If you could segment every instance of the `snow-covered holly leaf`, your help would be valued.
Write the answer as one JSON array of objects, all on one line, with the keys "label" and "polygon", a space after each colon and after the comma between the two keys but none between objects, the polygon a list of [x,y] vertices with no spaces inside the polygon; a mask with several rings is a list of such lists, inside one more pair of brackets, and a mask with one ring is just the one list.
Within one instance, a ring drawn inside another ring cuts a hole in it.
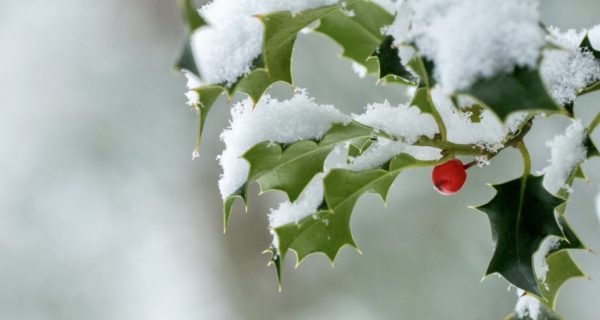
[{"label": "snow-covered holly leaf", "polygon": [[339,10],[322,18],[319,25],[315,30],[331,38],[341,46],[343,50],[342,55],[366,67],[369,73],[374,73],[379,69],[375,60],[367,60],[378,47],[384,38],[380,30],[385,26],[389,25],[393,22],[394,17],[386,11],[370,1],[360,0],[348,3],[344,10]]},{"label": "snow-covered holly leaf", "polygon": [[596,59],[600,59],[600,51],[597,50],[593,47],[588,35],[586,34],[582,41],[580,45],[580,48],[583,48],[589,50],[593,54]]},{"label": "snow-covered holly leaf", "polygon": [[323,165],[326,158],[336,145],[341,142],[346,142],[356,146],[361,146],[373,136],[373,129],[355,122],[347,124],[334,124],[320,141],[305,140],[288,145],[269,142],[262,142],[248,150],[243,156],[250,164],[249,182],[256,181],[260,184],[261,192],[265,192],[269,190],[280,190],[286,192],[290,201],[295,201],[306,186],[316,174],[323,171]]},{"label": "snow-covered holly leaf", "polygon": [[541,78],[538,70],[526,68],[516,68],[513,73],[498,75],[492,78],[482,79],[478,81],[462,93],[469,94],[481,101],[497,114],[503,120],[511,113],[516,111],[531,110],[538,110],[548,112],[557,112],[562,110],[549,94]]},{"label": "snow-covered holly leaf", "polygon": [[476,208],[488,215],[492,229],[492,235],[496,245],[495,251],[485,275],[498,273],[511,283],[517,287],[540,296],[542,292],[538,285],[533,266],[532,257],[546,236],[554,235],[563,238],[563,234],[554,216],[554,209],[564,201],[554,196],[546,191],[542,184],[543,176],[524,175],[524,176],[502,184],[492,186],[497,192],[494,198],[488,203]]},{"label": "snow-covered holly leaf", "polygon": [[379,79],[383,79],[389,81],[397,82],[405,84],[415,85],[417,80],[415,76],[408,70],[404,66],[399,56],[399,50],[393,44],[394,40],[392,36],[386,36],[378,47],[376,51],[371,55],[371,59],[377,59],[379,66]]},{"label": "snow-covered holly leaf", "polygon": [[179,0],[179,5],[184,22],[186,26],[186,30],[180,54],[175,64],[174,68],[177,70],[186,70],[193,73],[194,75],[199,76],[199,71],[194,58],[190,43],[190,36],[196,29],[206,25],[205,21],[200,15],[197,9],[193,5],[191,0]]},{"label": "snow-covered holly leaf", "polygon": [[314,214],[303,219],[296,224],[289,224],[273,229],[277,239],[278,247],[271,249],[273,256],[272,261],[275,265],[280,280],[281,278],[281,271],[280,267],[287,251],[291,249],[296,252],[299,264],[308,254],[320,252],[325,254],[332,263],[340,249],[346,244],[356,248],[350,229],[350,219],[354,206],[362,194],[369,193],[377,193],[385,201],[389,189],[395,178],[404,170],[411,167],[432,165],[432,161],[419,161],[406,154],[401,154],[391,160],[381,168],[361,171],[353,171],[345,169],[332,169],[324,179],[324,202],[319,211]]}]

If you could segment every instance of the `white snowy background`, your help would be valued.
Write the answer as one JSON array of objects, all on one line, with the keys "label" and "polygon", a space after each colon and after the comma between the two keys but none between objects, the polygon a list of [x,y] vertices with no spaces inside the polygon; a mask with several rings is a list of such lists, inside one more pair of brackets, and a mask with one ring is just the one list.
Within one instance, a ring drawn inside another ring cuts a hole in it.
[{"label": "white snowy background", "polygon": [[[271,243],[266,213],[281,197],[275,194],[250,199],[250,211],[243,215],[241,205],[235,208],[227,235],[222,235],[217,155],[223,147],[216,137],[226,125],[229,112],[223,99],[216,105],[207,124],[201,158],[191,161],[196,124],[195,115],[185,104],[183,76],[169,73],[183,32],[175,1],[152,0],[56,1],[0,1],[0,283],[0,319],[109,319],[113,320],[206,319],[500,319],[514,307],[515,295],[506,291],[506,281],[493,277],[479,283],[493,250],[487,216],[465,207],[487,202],[494,193],[485,182],[499,183],[515,177],[521,172],[518,153],[509,150],[495,159],[491,167],[472,170],[465,189],[453,197],[442,197],[432,190],[427,169],[403,173],[393,188],[386,210],[376,197],[364,197],[357,206],[351,225],[363,255],[344,248],[332,270],[324,256],[311,257],[294,271],[292,258],[285,267],[283,291],[278,294],[274,271],[265,266],[269,256],[259,254]],[[406,99],[400,87],[373,87],[374,78],[359,79],[352,71],[350,62],[336,58],[341,49],[321,35],[301,35],[294,56],[294,75],[297,86],[307,88],[320,104],[333,104],[347,112],[358,112],[367,104],[388,99],[396,105]],[[573,255],[594,281],[574,280],[565,285],[559,297],[558,310],[568,319],[595,319],[600,311],[600,256],[582,252]],[[595,211],[595,197],[600,191],[600,167],[597,159],[584,165],[593,185],[577,181],[567,213],[575,229],[591,248],[600,253],[600,228]],[[544,0],[542,8],[544,22],[564,29],[588,27],[598,23],[600,4],[595,0]],[[534,160],[534,171],[545,167],[551,151],[543,143],[564,130],[570,121],[557,117],[537,121],[528,139]],[[587,122],[599,110],[600,94],[579,98],[576,112]],[[292,94],[284,84],[273,88],[273,96],[288,97]]]}]

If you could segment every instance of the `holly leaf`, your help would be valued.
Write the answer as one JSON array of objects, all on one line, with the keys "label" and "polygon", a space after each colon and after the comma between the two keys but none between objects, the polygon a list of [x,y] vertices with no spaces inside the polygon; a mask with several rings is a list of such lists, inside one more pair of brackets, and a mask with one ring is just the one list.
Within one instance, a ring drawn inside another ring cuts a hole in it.
[{"label": "holly leaf", "polygon": [[416,77],[403,65],[400,57],[398,48],[394,46],[393,42],[394,40],[392,36],[386,36],[377,49],[370,57],[372,59],[377,59],[379,63],[379,79],[391,81],[412,85],[416,85]]},{"label": "holly leaf", "polygon": [[554,216],[554,209],[564,201],[547,192],[542,184],[543,176],[524,175],[523,177],[501,184],[492,186],[497,192],[495,196],[490,202],[476,208],[488,215],[492,229],[492,236],[496,244],[494,254],[485,275],[498,273],[511,283],[517,287],[540,296],[542,292],[538,285],[533,266],[532,257],[546,237],[552,235],[563,237],[563,234]]},{"label": "holly leaf", "polygon": [[589,51],[592,52],[592,53],[596,59],[600,59],[600,51],[597,50],[593,47],[589,38],[589,34],[588,36],[587,32],[581,43],[579,47],[581,48]]},{"label": "holly leaf", "polygon": [[470,88],[458,93],[466,93],[476,98],[486,105],[498,115],[503,120],[511,113],[517,111],[529,110],[533,111],[558,112],[562,110],[560,106],[550,97],[537,69],[523,68],[515,68],[514,72],[507,74],[501,74],[494,77],[482,79],[473,84]]},{"label": "holly leaf", "polygon": [[178,3],[186,28],[184,39],[179,57],[177,59],[174,68],[177,70],[186,70],[199,77],[200,73],[196,64],[190,44],[190,36],[196,29],[206,25],[206,23],[192,3],[192,0],[179,0]]},{"label": "holly leaf", "polygon": [[198,112],[198,129],[196,147],[195,151],[199,152],[202,136],[204,125],[209,111],[216,100],[224,91],[224,88],[219,86],[206,86],[198,88],[192,90],[198,94],[198,101],[195,106]]},{"label": "holly leaf", "polygon": [[437,84],[433,75],[434,64],[433,61],[419,55],[415,55],[406,65],[412,69],[419,78],[419,86],[421,87],[432,88]]},{"label": "holly leaf", "polygon": [[432,165],[433,161],[419,161],[406,154],[402,154],[397,156],[381,168],[365,170],[357,172],[345,169],[332,169],[324,179],[324,202],[321,208],[315,215],[304,218],[299,223],[284,225],[273,230],[278,240],[278,247],[271,249],[279,280],[281,277],[281,265],[284,257],[289,250],[296,251],[298,264],[307,256],[313,253],[324,253],[332,263],[340,249],[345,245],[356,248],[356,243],[352,237],[349,224],[353,209],[360,196],[366,193],[374,193],[380,195],[385,202],[390,187],[397,176],[404,170],[411,167]]},{"label": "holly leaf", "polygon": [[585,277],[585,275],[574,261],[568,252],[563,250],[553,253],[546,257],[546,262],[548,265],[548,271],[545,278],[544,285],[540,286],[543,298],[545,299],[544,303],[551,309],[555,309],[557,295],[562,285],[567,281],[573,278],[581,277]]},{"label": "holly leaf", "polygon": [[223,229],[225,233],[229,220],[234,203],[237,199],[241,199],[246,207],[247,209],[247,182],[238,190],[224,199],[223,206]]},{"label": "holly leaf", "polygon": [[[322,18],[320,24],[315,30],[327,36],[339,44],[342,48],[342,56],[362,65],[367,68],[367,73],[380,73],[380,78],[390,75],[401,76],[393,73],[397,70],[398,49],[394,59],[391,44],[393,38],[382,36],[381,29],[394,21],[394,16],[371,1],[360,0],[349,3],[346,8]],[[402,82],[407,82],[401,78],[397,78]],[[380,57],[375,53],[380,52]],[[389,80],[394,80],[391,76]]]},{"label": "holly leaf", "polygon": [[278,190],[283,191],[287,194],[290,201],[295,201],[306,186],[315,175],[323,170],[324,161],[336,145],[342,142],[346,142],[359,147],[363,146],[373,135],[373,129],[356,122],[352,122],[346,125],[342,124],[334,124],[323,137],[320,141],[305,140],[288,145],[269,142],[262,142],[248,150],[243,156],[250,164],[250,170],[248,181],[257,181],[260,185],[261,193],[270,190]]}]

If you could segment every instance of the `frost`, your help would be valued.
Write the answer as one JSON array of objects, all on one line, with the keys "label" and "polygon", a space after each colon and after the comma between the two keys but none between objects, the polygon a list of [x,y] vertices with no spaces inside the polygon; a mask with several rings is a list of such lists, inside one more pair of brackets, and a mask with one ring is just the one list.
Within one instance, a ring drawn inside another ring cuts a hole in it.
[{"label": "frost", "polygon": [[596,50],[600,51],[600,25],[597,25],[588,30],[588,37],[590,41],[592,47]]},{"label": "frost", "polygon": [[447,131],[447,139],[452,142],[464,144],[476,144],[491,151],[497,151],[503,146],[502,143],[506,135],[507,131],[495,115],[490,111],[486,109],[481,111],[479,122],[472,122],[467,114],[461,110],[455,107],[450,98],[438,86],[432,90],[432,98],[445,124]]},{"label": "frost", "polygon": [[528,317],[533,320],[537,320],[540,315],[540,303],[535,297],[528,295],[522,289],[517,289],[517,294],[519,297],[515,309],[515,311],[519,319]]},{"label": "frost", "polygon": [[546,276],[549,269],[548,265],[546,261],[546,257],[550,252],[558,247],[562,238],[555,236],[549,236],[543,241],[538,250],[534,255],[534,268],[536,272],[537,278],[543,283],[547,290],[549,290],[548,284],[546,282]]},{"label": "frost", "polygon": [[507,0],[503,1],[487,0],[407,0],[393,24],[385,31],[395,37],[397,43],[415,43],[420,52],[435,63],[435,77],[448,92],[469,88],[478,79],[491,77],[500,73],[510,73],[516,67],[535,67],[545,41],[544,33],[539,24],[540,18],[538,0]]},{"label": "frost", "polygon": [[402,153],[408,154],[418,160],[436,160],[442,157],[441,156],[440,149],[429,147],[422,147],[414,146],[401,142],[380,138],[380,139],[368,148],[364,153],[359,156],[354,158],[350,158],[350,163],[349,163],[341,167],[354,171],[358,171],[380,167],[394,157]]},{"label": "frost", "polygon": [[574,120],[566,129],[564,134],[555,136],[551,141],[547,141],[546,145],[551,148],[551,154],[550,165],[543,169],[542,172],[545,173],[543,183],[544,187],[550,192],[554,194],[558,193],[563,188],[569,187],[565,184],[572,171],[582,162],[586,159],[587,151],[584,143],[586,136],[586,131],[580,120]]},{"label": "frost", "polygon": [[349,116],[343,114],[330,105],[319,105],[303,91],[299,91],[289,100],[279,101],[264,95],[255,108],[250,98],[235,105],[231,110],[232,118],[229,128],[221,134],[221,138],[225,145],[225,149],[218,159],[223,170],[219,183],[220,189],[223,199],[237,191],[246,182],[249,169],[248,163],[240,158],[242,154],[259,142],[270,141],[281,143],[289,143],[309,139],[319,139],[330,128],[332,123],[344,123],[351,120]]},{"label": "frost", "polygon": [[550,28],[549,40],[557,45],[564,47],[564,50],[556,49],[549,49],[544,51],[541,67],[541,75],[553,98],[558,102],[562,104],[567,104],[573,102],[580,90],[600,80],[600,62],[595,58],[591,52],[586,49],[578,48],[585,33],[585,30],[578,32],[574,30],[569,30],[563,33],[556,28]]},{"label": "frost", "polygon": [[216,0],[200,8],[200,13],[209,25],[198,29],[191,35],[191,45],[198,66],[205,84],[233,83],[241,76],[249,72],[253,61],[262,52],[263,26],[255,15],[285,10],[295,12],[337,3],[340,0],[296,0],[292,1],[270,0]]},{"label": "frost", "polygon": [[352,62],[352,69],[360,78],[364,78],[367,74],[368,71],[366,67],[358,63],[354,62]]},{"label": "frost", "polygon": [[410,107],[406,105],[399,105],[396,107],[391,106],[389,102],[386,101],[382,103],[376,103],[368,105],[364,113],[360,115],[355,115],[354,119],[359,122],[372,127],[383,131],[400,139],[407,143],[411,144],[415,142],[419,136],[425,136],[432,138],[438,131],[435,121],[431,115],[421,113],[417,107]]}]

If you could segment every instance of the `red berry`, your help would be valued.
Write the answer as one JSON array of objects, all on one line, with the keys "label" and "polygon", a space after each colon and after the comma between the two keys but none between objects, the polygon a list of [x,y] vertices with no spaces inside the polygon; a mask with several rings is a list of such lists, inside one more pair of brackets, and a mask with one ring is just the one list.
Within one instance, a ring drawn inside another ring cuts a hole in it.
[{"label": "red berry", "polygon": [[440,194],[447,195],[451,195],[459,191],[464,184],[467,176],[466,174],[465,167],[461,161],[457,159],[453,159],[443,164],[434,167],[432,173],[432,181],[435,188]]}]

